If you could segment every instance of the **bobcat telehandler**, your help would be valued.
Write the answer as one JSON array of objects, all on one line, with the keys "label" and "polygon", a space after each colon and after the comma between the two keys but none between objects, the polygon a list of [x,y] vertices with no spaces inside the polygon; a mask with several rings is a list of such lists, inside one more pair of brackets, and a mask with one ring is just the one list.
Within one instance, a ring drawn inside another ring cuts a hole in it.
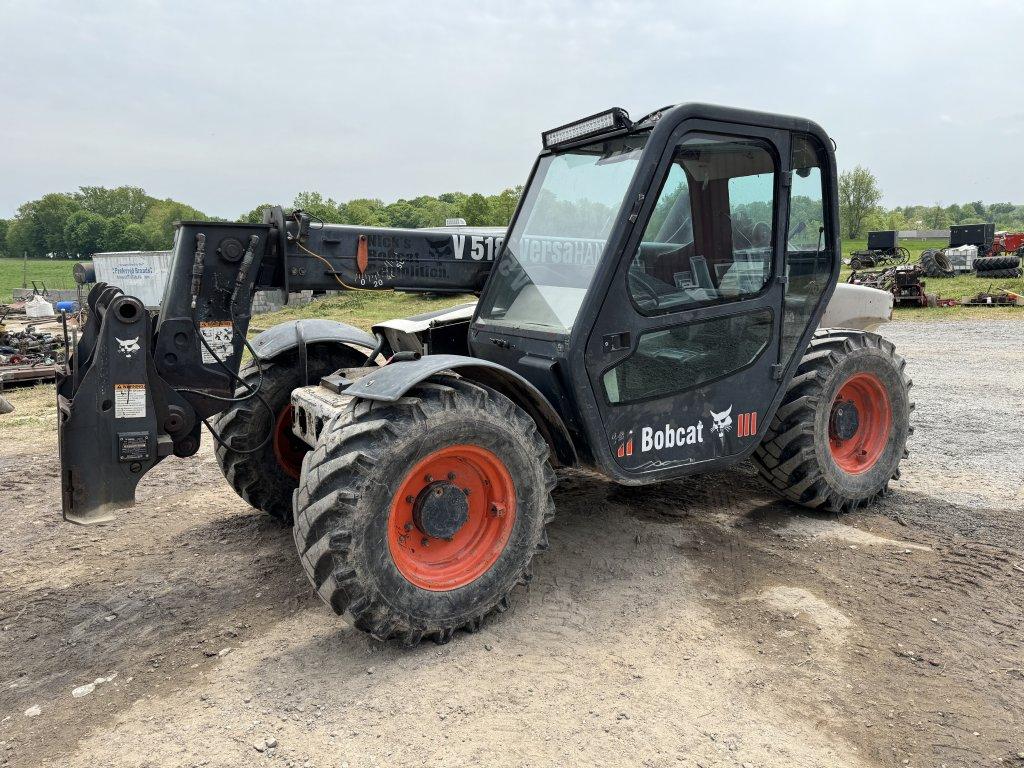
[{"label": "bobcat telehandler", "polygon": [[[108,520],[115,509],[132,504],[139,479],[165,457],[194,455],[205,422],[227,481],[249,504],[291,524],[302,565],[321,599],[378,639],[448,641],[457,629],[475,630],[490,612],[506,610],[512,588],[529,580],[533,555],[549,548],[545,528],[554,516],[555,467],[584,466],[624,485],[647,484],[725,468],[750,457],[767,483],[787,499],[810,508],[842,512],[870,503],[896,478],[910,428],[909,380],[892,344],[868,330],[891,316],[891,294],[837,283],[841,258],[833,142],[809,120],[699,104],[662,108],[635,122],[618,108],[548,131],[506,235],[468,229],[404,230],[323,224],[300,211],[267,208],[263,224],[184,221],[177,227],[173,265],[158,314],[115,287],[99,284],[89,293],[89,318],[57,391],[64,517],[79,524]],[[380,325],[370,334],[336,321],[302,320],[277,325],[246,342],[254,290],[389,290],[479,295],[476,303]]]}]

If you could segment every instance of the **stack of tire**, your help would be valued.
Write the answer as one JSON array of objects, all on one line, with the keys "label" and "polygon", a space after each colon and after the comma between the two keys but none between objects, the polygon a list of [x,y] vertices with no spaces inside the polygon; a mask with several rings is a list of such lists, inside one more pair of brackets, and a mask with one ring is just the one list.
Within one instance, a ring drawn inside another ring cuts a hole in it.
[{"label": "stack of tire", "polygon": [[986,279],[1019,278],[1022,274],[1020,266],[1021,256],[1016,254],[977,258],[972,262],[977,278]]}]

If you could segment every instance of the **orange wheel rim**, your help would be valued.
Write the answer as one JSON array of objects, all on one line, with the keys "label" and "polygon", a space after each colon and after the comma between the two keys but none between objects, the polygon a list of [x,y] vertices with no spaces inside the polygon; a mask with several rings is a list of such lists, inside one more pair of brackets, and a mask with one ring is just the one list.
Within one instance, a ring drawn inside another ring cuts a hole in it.
[{"label": "orange wheel rim", "polygon": [[274,453],[281,468],[291,477],[297,480],[300,476],[302,461],[309,448],[292,432],[293,407],[290,403],[281,411],[276,419],[272,441]]},{"label": "orange wheel rim", "polygon": [[505,465],[493,452],[475,445],[454,445],[435,451],[417,463],[406,475],[392,501],[387,525],[389,550],[396,567],[409,582],[423,589],[435,591],[453,590],[471,583],[488,571],[499,558],[509,539],[515,522],[516,496],[511,476]]},{"label": "orange wheel rim", "polygon": [[838,467],[848,474],[859,474],[870,470],[883,454],[892,431],[892,408],[886,387],[876,375],[868,373],[858,373],[849,378],[841,387],[832,403],[829,428],[829,444],[832,457]]}]

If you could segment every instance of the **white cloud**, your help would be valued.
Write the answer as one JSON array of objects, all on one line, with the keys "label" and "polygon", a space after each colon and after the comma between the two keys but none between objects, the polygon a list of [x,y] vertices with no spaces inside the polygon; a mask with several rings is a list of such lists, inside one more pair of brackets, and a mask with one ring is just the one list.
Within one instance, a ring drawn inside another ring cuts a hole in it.
[{"label": "white cloud", "polygon": [[[838,141],[840,166],[864,165],[876,171],[889,204],[969,199],[1018,200],[1024,160],[1013,133],[999,128],[1000,106],[1018,92],[1024,56],[1015,38],[1024,23],[1024,6],[1013,2],[902,4],[887,2],[678,3],[630,2],[313,2],[36,2],[0,1],[0,76],[6,101],[0,136],[5,151],[0,173],[0,215],[45,192],[93,184],[138,184],[157,196],[179,198],[213,214],[232,216],[267,200],[287,203],[300,190],[316,189],[334,197],[375,196],[386,199],[452,190],[493,192],[526,179],[542,130],[611,105],[625,106],[635,115],[674,101],[708,101],[805,115],[819,121]],[[978,55],[978,39],[991,54]]]}]

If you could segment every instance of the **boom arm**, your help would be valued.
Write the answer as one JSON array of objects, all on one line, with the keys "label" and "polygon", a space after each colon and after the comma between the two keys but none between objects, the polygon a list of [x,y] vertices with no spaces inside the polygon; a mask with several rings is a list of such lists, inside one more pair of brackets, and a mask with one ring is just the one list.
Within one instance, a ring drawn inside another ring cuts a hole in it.
[{"label": "boom arm", "polygon": [[402,291],[442,293],[473,293],[481,290],[504,238],[504,230],[459,227],[430,229],[381,228],[326,224],[313,220],[301,212],[295,212],[285,221],[280,208],[268,209],[268,217],[277,236],[276,244],[285,259],[275,261],[272,275],[264,285],[292,290],[373,289],[392,289]]},{"label": "boom arm", "polygon": [[132,504],[138,479],[167,455],[190,456],[199,449],[202,421],[234,403],[254,290],[265,288],[296,290],[393,290],[441,293],[480,292],[503,238],[499,231],[389,229],[323,224],[298,211],[286,217],[281,208],[266,209],[263,224],[185,221],[176,230],[173,259],[158,317],[151,317],[141,302],[112,286],[97,284],[88,296],[89,315],[65,373],[57,379],[63,515],[72,522],[91,523],[109,519],[114,509]]}]

